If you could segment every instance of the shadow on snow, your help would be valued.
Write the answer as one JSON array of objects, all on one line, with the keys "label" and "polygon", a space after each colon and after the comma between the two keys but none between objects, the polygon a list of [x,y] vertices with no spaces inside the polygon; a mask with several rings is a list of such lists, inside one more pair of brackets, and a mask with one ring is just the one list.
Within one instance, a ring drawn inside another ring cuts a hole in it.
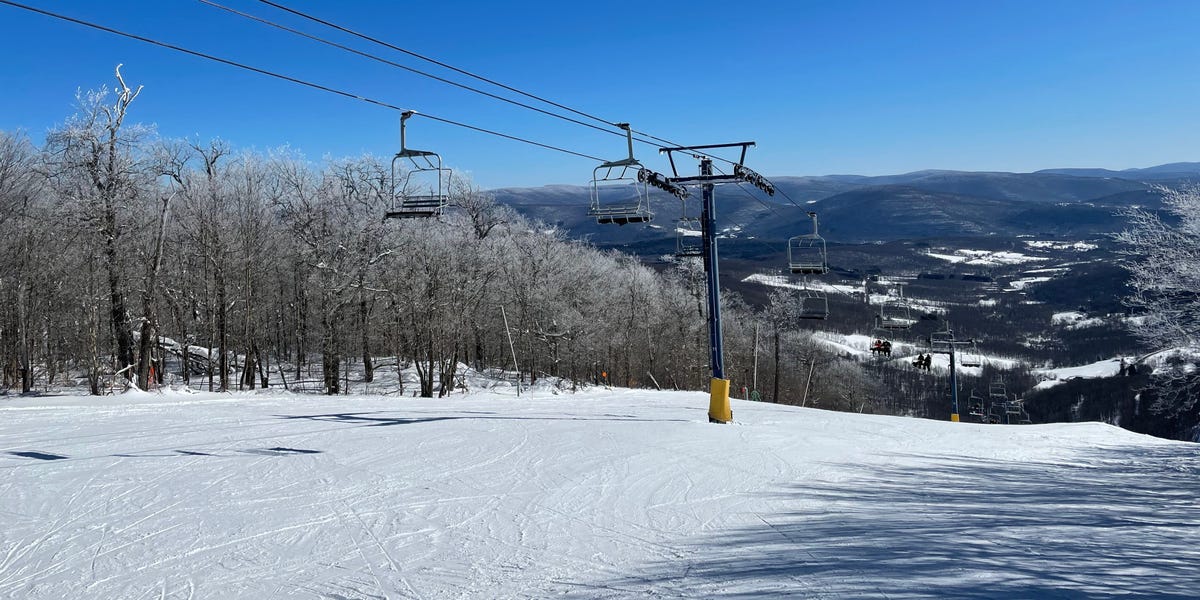
[{"label": "shadow on snow", "polygon": [[[1196,460],[1200,446],[1095,449],[1073,456],[1070,463],[1036,463],[974,459],[923,467],[871,465],[856,480],[798,482],[768,497],[793,508],[786,512],[751,515],[756,524],[717,533],[713,538],[680,540],[680,558],[644,566],[639,576],[572,584],[581,597],[624,596],[632,592],[670,596],[744,598],[771,596],[883,598],[951,597],[956,598],[1195,598],[1200,584],[1200,464]],[[902,454],[930,463],[939,458]]]},{"label": "shadow on snow", "polygon": [[355,424],[362,426],[392,426],[458,420],[506,420],[529,421],[600,421],[623,422],[690,422],[686,419],[653,419],[641,418],[629,415],[606,414],[592,417],[586,416],[518,416],[479,412],[448,415],[409,417],[391,416],[374,416],[388,414],[381,412],[346,412],[338,413],[303,415],[275,415],[279,418],[290,420],[310,420],[326,422],[337,422]]}]

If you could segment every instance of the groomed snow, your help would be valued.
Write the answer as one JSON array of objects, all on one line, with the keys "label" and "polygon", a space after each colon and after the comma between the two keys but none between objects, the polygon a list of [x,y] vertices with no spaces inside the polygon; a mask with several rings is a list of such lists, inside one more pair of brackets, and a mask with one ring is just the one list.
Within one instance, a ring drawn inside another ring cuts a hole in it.
[{"label": "groomed snow", "polygon": [[1021,291],[1034,284],[1047,282],[1052,280],[1052,277],[1028,277],[1011,281],[1008,287],[1003,290],[1009,292],[1016,291]]},{"label": "groomed snow", "polygon": [[1065,242],[1024,240],[1024,242],[1028,247],[1038,249],[1072,250],[1084,252],[1099,248],[1097,244],[1086,242]]},{"label": "groomed snow", "polygon": [[753,274],[744,278],[742,282],[756,283],[773,287],[798,290],[803,289],[822,291],[827,294],[831,293],[849,295],[861,293],[863,287],[859,286],[840,284],[831,284],[818,280],[792,279],[786,276],[761,274]]},{"label": "groomed snow", "polygon": [[1200,514],[1195,498],[1200,472],[1195,445],[1158,440],[1097,423],[1020,426],[985,425],[838,413],[735,401],[732,426],[706,423],[707,394],[599,389],[572,395],[479,392],[440,399],[188,394],[15,399],[0,403],[0,499],[0,597],[27,599],[100,598],[567,598],[722,597],[880,598],[1193,597],[1200,584]]},{"label": "groomed snow", "polygon": [[952,254],[928,251],[922,253],[927,256],[956,264],[959,263],[980,266],[989,266],[1012,265],[1049,260],[1045,257],[1038,257],[1010,251],[997,251],[966,249],[955,249]]},{"label": "groomed snow", "polygon": [[1033,374],[1042,379],[1033,389],[1046,389],[1075,378],[1100,378],[1117,376],[1120,372],[1122,360],[1127,364],[1133,364],[1137,357],[1130,356],[1107,359],[1086,365],[1072,367],[1034,369]]}]

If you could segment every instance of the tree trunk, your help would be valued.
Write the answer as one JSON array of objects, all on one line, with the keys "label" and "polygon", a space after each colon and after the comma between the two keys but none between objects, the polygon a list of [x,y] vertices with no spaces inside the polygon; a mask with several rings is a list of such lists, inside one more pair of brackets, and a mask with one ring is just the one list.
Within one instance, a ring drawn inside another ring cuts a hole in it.
[{"label": "tree trunk", "polygon": [[[104,254],[107,268],[111,308],[110,314],[113,332],[116,343],[117,371],[133,366],[135,361],[133,344],[132,323],[128,313],[120,270],[116,232],[116,224],[115,207],[108,206],[104,207]],[[124,370],[126,379],[132,379],[133,375],[132,370]]]},{"label": "tree trunk", "polygon": [[330,395],[337,395],[340,391],[340,362],[338,333],[337,329],[338,315],[337,309],[323,311],[322,323],[323,327],[322,336],[322,366],[325,394]]},{"label": "tree trunk", "polygon": [[772,401],[776,403],[780,402],[779,394],[781,365],[780,364],[780,333],[777,326],[774,333],[773,355],[774,365],[773,390]]},{"label": "tree trunk", "polygon": [[228,330],[228,312],[225,281],[223,271],[219,267],[215,272],[217,301],[217,312],[216,316],[217,326],[218,350],[219,355],[218,362],[220,391],[226,392],[230,390],[229,377]]},{"label": "tree trunk", "polygon": [[360,311],[362,351],[362,356],[364,371],[364,382],[371,383],[374,379],[374,367],[370,351],[370,337],[369,312],[367,300],[365,298],[360,301]]}]

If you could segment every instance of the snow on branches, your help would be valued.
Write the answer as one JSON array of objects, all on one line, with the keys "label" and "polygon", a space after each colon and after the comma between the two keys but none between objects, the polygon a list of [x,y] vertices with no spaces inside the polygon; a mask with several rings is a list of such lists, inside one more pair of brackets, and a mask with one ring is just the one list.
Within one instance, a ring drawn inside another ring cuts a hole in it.
[{"label": "snow on branches", "polygon": [[1161,389],[1155,409],[1173,412],[1191,410],[1200,396],[1200,378],[1193,358],[1200,355],[1200,186],[1191,185],[1178,189],[1160,188],[1166,215],[1136,207],[1125,212],[1130,227],[1117,235],[1117,240],[1125,244],[1126,267],[1130,273],[1130,293],[1125,303],[1145,318],[1131,320],[1131,326],[1138,337],[1156,349],[1173,351],[1174,358],[1154,371]]}]

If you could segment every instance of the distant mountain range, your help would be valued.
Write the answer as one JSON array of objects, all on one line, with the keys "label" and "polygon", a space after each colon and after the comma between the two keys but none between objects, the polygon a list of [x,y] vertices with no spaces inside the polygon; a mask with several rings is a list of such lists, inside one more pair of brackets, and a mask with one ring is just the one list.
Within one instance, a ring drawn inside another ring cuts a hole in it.
[{"label": "distant mountain range", "polygon": [[[774,242],[812,231],[806,211],[818,212],[821,235],[832,242],[852,243],[949,237],[1039,235],[1078,237],[1118,231],[1124,226],[1120,211],[1134,205],[1154,207],[1161,202],[1158,186],[1170,187],[1200,181],[1200,163],[1192,162],[1118,171],[1102,169],[1049,169],[1031,173],[977,172],[930,170],[887,176],[832,175],[771,177],[779,192],[770,198],[747,186],[723,185],[717,190],[718,224],[731,235]],[[496,200],[526,215],[559,226],[575,237],[588,239],[601,246],[642,245],[657,251],[670,245],[682,210],[679,200],[661,193],[652,194],[656,217],[651,225],[601,226],[588,216],[589,190],[586,186],[553,185],[534,188],[508,188],[492,190]],[[689,214],[698,213],[698,200],[689,200]]]}]

